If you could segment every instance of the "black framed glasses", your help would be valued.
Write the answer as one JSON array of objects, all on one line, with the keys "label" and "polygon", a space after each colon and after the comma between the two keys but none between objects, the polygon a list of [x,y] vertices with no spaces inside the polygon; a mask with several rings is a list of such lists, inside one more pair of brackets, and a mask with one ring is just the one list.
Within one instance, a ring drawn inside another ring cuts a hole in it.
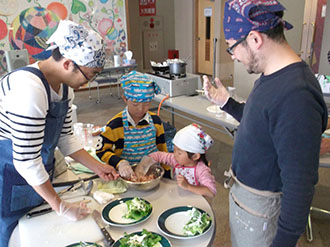
[{"label": "black framed glasses", "polygon": [[93,77],[89,78],[87,76],[82,70],[79,65],[74,62],[73,62],[75,67],[78,69],[85,78],[87,81],[88,82],[93,81],[99,74],[100,73],[96,73]]},{"label": "black framed glasses", "polygon": [[227,53],[229,53],[232,57],[234,54],[234,53],[233,49],[245,40],[246,40],[247,36],[246,34],[246,36],[240,39],[235,43],[231,46],[226,49]]}]

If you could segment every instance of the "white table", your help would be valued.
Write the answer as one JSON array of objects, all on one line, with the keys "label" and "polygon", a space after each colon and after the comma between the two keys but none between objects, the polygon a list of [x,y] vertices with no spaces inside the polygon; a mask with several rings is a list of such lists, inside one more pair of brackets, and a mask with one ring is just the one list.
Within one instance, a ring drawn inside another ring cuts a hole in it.
[{"label": "white table", "polygon": [[[164,211],[170,208],[178,206],[185,206],[189,205],[197,207],[207,212],[213,218],[213,224],[208,232],[203,236],[189,240],[180,240],[168,237],[167,236],[173,247],[204,247],[211,246],[214,240],[216,229],[215,215],[210,205],[204,197],[192,193],[184,190],[178,187],[175,181],[163,178],[158,186],[154,189],[150,191],[136,191],[130,190],[120,195],[116,195],[115,199],[126,197],[134,197],[136,196],[141,197],[149,201],[153,207],[153,212],[149,219],[142,223],[134,226],[126,227],[118,227],[110,226],[109,231],[112,237],[117,241],[125,232],[129,233],[139,231],[144,228],[150,231],[161,233],[157,226],[157,220],[159,215]],[[9,246],[12,247],[20,246],[19,231],[18,227],[16,227],[11,237]],[[60,182],[77,179],[78,177],[69,171],[56,178],[56,182]],[[83,174],[82,178],[90,175]]]},{"label": "white table", "polygon": [[171,243],[173,247],[202,247],[212,246],[214,239],[216,228],[215,216],[213,210],[205,198],[203,197],[184,190],[177,186],[176,182],[172,180],[163,178],[160,183],[160,185],[153,190],[145,192],[143,191],[128,191],[119,197],[132,197],[136,196],[141,197],[149,201],[153,207],[153,211],[151,217],[146,221],[138,225],[123,228],[110,226],[110,232],[113,238],[117,240],[122,236],[125,231],[129,233],[142,230],[144,228],[162,234],[157,225],[158,216],[167,209],[179,206],[186,206],[188,205],[197,207],[207,212],[213,218],[213,224],[208,232],[204,235],[200,237],[188,240],[181,240],[167,237]]},{"label": "white table", "polygon": [[[221,132],[226,133],[233,137],[234,133],[237,129],[239,122],[225,112],[223,112],[220,114],[214,113],[207,111],[207,107],[212,106],[212,103],[206,98],[202,96],[184,96],[173,97],[166,100],[164,102],[161,109],[172,113],[172,125],[174,125],[174,114],[189,120],[198,124],[203,125]],[[155,95],[157,96],[153,99],[157,102],[161,102],[161,100],[165,98],[165,95]],[[208,122],[214,123],[220,127],[220,128],[215,127],[208,124]],[[179,111],[192,115],[191,117],[178,112]]]}]

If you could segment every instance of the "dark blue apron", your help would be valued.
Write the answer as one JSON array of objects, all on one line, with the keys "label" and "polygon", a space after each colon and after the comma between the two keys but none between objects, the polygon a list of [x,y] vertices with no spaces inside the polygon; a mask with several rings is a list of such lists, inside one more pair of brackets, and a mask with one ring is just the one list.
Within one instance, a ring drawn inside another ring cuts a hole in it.
[{"label": "dark blue apron", "polygon": [[[10,236],[13,230],[17,224],[20,217],[33,208],[41,204],[43,200],[16,170],[13,164],[12,147],[12,140],[1,140],[0,143],[1,156],[0,161],[0,216],[0,226],[1,230],[0,235],[0,247],[7,247]],[[41,71],[32,67],[26,67],[18,69],[31,72],[40,78],[42,81],[48,96],[49,108],[46,119],[44,134],[44,141],[42,146],[41,155],[43,163],[52,180],[55,160],[54,159],[54,151],[57,145],[68,109],[68,89],[67,85],[63,85],[63,99],[59,102],[51,102],[50,88],[48,83]]]}]

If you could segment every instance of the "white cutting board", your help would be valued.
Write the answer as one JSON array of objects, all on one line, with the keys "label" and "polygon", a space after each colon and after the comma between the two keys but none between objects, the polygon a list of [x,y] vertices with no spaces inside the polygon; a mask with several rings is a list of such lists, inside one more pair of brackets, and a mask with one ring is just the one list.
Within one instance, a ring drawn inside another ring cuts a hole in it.
[{"label": "white cutting board", "polygon": [[[57,247],[63,247],[70,244],[82,241],[91,242],[97,242],[103,239],[103,235],[90,214],[87,218],[75,222],[68,220],[62,216],[58,216],[53,210],[53,212],[39,216],[33,217],[29,219],[24,216],[19,220],[19,228],[20,242],[22,247],[34,247],[38,246]],[[92,197],[86,196],[80,196],[68,201],[80,201],[86,199],[92,201],[87,204],[89,208],[98,210],[100,206],[96,202]],[[38,208],[31,210],[34,211]]]}]

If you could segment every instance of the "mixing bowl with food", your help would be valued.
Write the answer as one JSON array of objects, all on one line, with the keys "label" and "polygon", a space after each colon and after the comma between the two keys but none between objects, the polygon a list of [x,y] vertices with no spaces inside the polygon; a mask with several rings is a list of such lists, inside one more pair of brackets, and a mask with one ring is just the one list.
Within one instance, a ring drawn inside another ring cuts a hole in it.
[{"label": "mixing bowl with food", "polygon": [[139,190],[143,191],[150,190],[154,188],[160,183],[160,179],[163,177],[164,173],[164,169],[159,164],[155,164],[150,167],[148,171],[145,175],[138,178],[134,178],[130,179],[121,177],[122,181],[124,181],[128,188],[129,189]]}]

